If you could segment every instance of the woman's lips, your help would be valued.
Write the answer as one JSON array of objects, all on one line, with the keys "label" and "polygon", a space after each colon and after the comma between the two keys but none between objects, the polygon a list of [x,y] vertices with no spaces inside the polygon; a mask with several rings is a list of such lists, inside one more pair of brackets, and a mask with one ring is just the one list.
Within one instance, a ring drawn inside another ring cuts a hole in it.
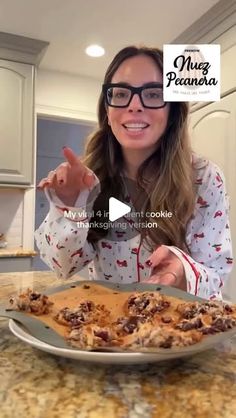
[{"label": "woman's lips", "polygon": [[125,123],[121,125],[130,133],[139,133],[141,132],[148,127],[149,127],[149,124],[144,122],[132,122],[128,123]]}]

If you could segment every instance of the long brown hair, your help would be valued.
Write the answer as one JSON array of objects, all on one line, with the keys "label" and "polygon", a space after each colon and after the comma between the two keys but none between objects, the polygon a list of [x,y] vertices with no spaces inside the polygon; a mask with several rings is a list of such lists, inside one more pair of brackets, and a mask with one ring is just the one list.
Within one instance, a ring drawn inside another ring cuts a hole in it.
[{"label": "long brown hair", "polygon": [[[146,211],[153,212],[169,211],[173,217],[158,217],[158,228],[153,227],[140,231],[150,249],[155,249],[159,244],[174,245],[186,250],[186,227],[193,213],[195,200],[195,192],[193,182],[193,172],[191,160],[191,148],[189,144],[187,125],[188,121],[188,105],[184,102],[171,102],[168,119],[167,126],[162,136],[158,141],[158,146],[151,156],[146,159],[139,168],[137,175],[137,183],[141,190],[148,189],[149,198],[146,207]],[[97,130],[88,140],[85,153],[84,163],[95,172],[102,184],[101,194],[95,205],[97,210],[104,201],[104,195],[114,195],[115,189],[118,197],[122,191],[122,175],[123,160],[121,146],[114,136],[108,123],[107,111],[103,93],[101,93],[98,105],[98,120],[99,126]],[[109,83],[122,62],[129,58],[140,55],[150,56],[162,73],[163,71],[163,52],[156,48],[130,46],[123,49],[116,55],[108,68],[103,83]],[[93,243],[106,235],[107,231],[90,230],[88,238]],[[154,219],[148,219],[151,223]]]}]

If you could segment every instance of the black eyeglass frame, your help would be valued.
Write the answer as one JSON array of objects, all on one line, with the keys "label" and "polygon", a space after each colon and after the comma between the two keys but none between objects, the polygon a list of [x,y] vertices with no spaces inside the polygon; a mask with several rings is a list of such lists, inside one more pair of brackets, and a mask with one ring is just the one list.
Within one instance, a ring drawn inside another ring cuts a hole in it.
[{"label": "black eyeglass frame", "polygon": [[[166,106],[167,102],[164,102],[162,106],[146,106],[143,101],[141,94],[144,89],[149,88],[155,88],[155,87],[164,89],[163,88],[163,83],[153,82],[152,83],[148,83],[144,85],[139,87],[135,87],[122,83],[106,83],[102,85],[102,91],[104,95],[105,101],[106,104],[111,107],[118,108],[125,108],[129,106],[134,95],[134,94],[138,94],[138,95],[143,107],[146,108],[153,109],[157,109],[162,108]],[[129,100],[127,104],[118,106],[116,105],[112,105],[108,100],[107,94],[109,89],[111,88],[115,88],[116,87],[126,88],[131,91],[131,95]]]}]

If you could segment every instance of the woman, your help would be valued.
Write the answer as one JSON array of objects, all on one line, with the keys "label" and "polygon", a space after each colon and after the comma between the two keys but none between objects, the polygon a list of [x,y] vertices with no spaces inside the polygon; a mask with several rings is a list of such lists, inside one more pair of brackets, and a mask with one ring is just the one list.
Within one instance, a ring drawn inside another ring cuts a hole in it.
[{"label": "woman", "polygon": [[[232,267],[231,241],[228,219],[228,204],[222,174],[216,165],[193,154],[188,141],[187,126],[188,108],[186,103],[180,102],[164,103],[163,98],[162,81],[163,59],[161,50],[143,47],[139,48],[131,46],[123,49],[115,56],[106,73],[98,110],[99,128],[88,142],[83,163],[69,148],[63,150],[66,161],[39,183],[39,189],[45,189],[50,202],[50,212],[36,233],[36,238],[43,260],[61,277],[69,277],[89,263],[90,279],[109,280],[113,282],[130,283],[137,281],[153,282],[176,287],[205,298],[220,298],[222,286]],[[124,237],[114,229],[96,228],[94,223],[109,196],[128,197],[137,211],[144,208],[144,220],[152,221],[148,213],[170,213],[169,217],[158,217],[157,226],[141,228],[137,226],[135,235]],[[90,190],[95,190],[92,202],[85,207]],[[73,219],[64,216],[65,210],[70,210]],[[136,184],[136,189],[128,186],[127,179]],[[88,207],[92,210],[88,215]],[[86,216],[90,217],[90,225]]]}]

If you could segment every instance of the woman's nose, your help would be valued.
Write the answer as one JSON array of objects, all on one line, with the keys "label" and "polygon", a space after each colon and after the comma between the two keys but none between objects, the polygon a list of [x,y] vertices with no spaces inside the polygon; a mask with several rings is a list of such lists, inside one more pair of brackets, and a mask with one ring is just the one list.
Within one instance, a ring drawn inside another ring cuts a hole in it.
[{"label": "woman's nose", "polygon": [[128,111],[140,111],[138,112],[143,111],[143,106],[140,99],[139,95],[136,93],[135,93],[132,98],[130,103],[128,107]]}]

